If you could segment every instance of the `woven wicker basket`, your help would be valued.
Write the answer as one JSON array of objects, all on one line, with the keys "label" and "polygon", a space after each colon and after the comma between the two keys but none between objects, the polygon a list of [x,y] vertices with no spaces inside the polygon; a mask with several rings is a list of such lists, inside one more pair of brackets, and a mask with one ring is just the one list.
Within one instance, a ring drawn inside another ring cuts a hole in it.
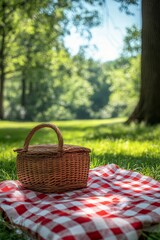
[{"label": "woven wicker basket", "polygon": [[[90,157],[89,155],[90,149],[78,146],[70,145],[63,145],[63,139],[60,131],[55,125],[49,124],[40,124],[32,129],[26,138],[23,148],[14,150],[17,154],[17,174],[18,178],[26,188],[46,193],[57,192],[62,192],[70,190],[82,188],[87,186],[87,182],[90,162]],[[45,127],[53,129],[56,133],[58,138],[58,144],[42,145],[37,145],[29,146],[29,143],[34,133],[38,130]]]}]

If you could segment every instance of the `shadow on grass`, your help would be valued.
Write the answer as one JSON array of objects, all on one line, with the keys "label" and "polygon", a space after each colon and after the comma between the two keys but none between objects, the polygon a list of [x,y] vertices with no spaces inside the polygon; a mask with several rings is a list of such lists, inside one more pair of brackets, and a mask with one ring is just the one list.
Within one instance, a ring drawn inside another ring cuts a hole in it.
[{"label": "shadow on grass", "polygon": [[138,157],[131,155],[119,153],[107,153],[97,154],[93,151],[92,150],[91,156],[92,162],[96,164],[94,165],[97,166],[104,164],[113,163],[118,164],[122,166],[123,165],[128,166],[129,163],[130,165],[130,167],[135,167],[136,165],[141,166],[145,166],[143,165],[150,166],[155,166],[160,163],[160,158],[156,157],[152,157],[152,153],[151,155],[146,157],[145,155],[137,156]]},{"label": "shadow on grass", "polygon": [[119,153],[109,153],[97,154],[93,151],[91,154],[91,168],[96,167],[102,165],[111,164],[113,163],[117,165],[122,168],[135,171],[140,172],[145,175],[149,176],[157,180],[160,180],[160,158],[156,157],[152,157],[152,153],[151,155],[146,157],[145,155],[137,156],[137,157],[132,155]]},{"label": "shadow on grass", "polygon": [[97,126],[98,127],[92,129],[92,134],[86,136],[86,140],[108,139],[114,139],[112,140],[120,139],[144,141],[149,140],[147,141],[152,141],[155,137],[158,139],[160,139],[160,128],[158,127],[147,127],[139,125],[132,125],[128,126],[123,124],[114,124],[110,125],[106,124],[104,124]]},{"label": "shadow on grass", "polygon": [[[60,129],[62,133],[63,137],[69,139],[82,138],[88,141],[89,140],[96,140],[109,139],[113,140],[120,139],[132,140],[145,141],[152,141],[154,137],[155,138],[160,140],[160,128],[158,127],[146,127],[142,125],[138,126],[137,125],[133,125],[127,126],[121,123],[112,123],[114,124],[108,123],[110,124],[103,124],[95,126],[85,126],[81,125],[75,126],[61,126]],[[0,143],[5,144],[7,143],[10,144],[19,142],[24,141],[31,128],[26,127],[28,128],[6,128],[0,129]],[[56,142],[57,137],[55,133],[52,134],[52,130],[50,129],[42,129],[36,133],[33,138],[35,143],[45,143],[45,140],[51,141]]]}]

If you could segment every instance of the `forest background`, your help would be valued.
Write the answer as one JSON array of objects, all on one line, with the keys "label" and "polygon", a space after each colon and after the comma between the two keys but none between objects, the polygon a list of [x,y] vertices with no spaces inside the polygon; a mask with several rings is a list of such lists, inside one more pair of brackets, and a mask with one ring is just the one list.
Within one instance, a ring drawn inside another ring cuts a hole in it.
[{"label": "forest background", "polygon": [[128,116],[133,110],[139,98],[140,80],[140,70],[141,34],[136,25],[126,29],[126,35],[124,39],[124,47],[120,57],[113,61],[103,62],[97,61],[92,58],[87,58],[85,54],[85,46],[82,46],[77,54],[73,56],[65,46],[64,41],[64,37],[69,34],[71,26],[75,26],[77,30],[84,38],[91,39],[91,28],[97,26],[101,23],[100,9],[103,8],[104,1],[53,1],[47,0],[43,1],[17,1],[13,0],[9,2],[5,0],[1,2],[1,27],[0,25],[1,35],[0,39],[1,47],[1,61],[0,65],[1,73],[1,114],[0,118],[10,120],[35,121],[65,120],[74,119],[98,119]]}]

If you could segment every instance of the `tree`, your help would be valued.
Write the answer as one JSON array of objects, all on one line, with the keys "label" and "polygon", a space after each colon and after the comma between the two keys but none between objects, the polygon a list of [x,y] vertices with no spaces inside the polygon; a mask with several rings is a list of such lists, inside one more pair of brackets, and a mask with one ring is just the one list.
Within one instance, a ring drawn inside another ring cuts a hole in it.
[{"label": "tree", "polygon": [[[141,82],[140,97],[138,103],[133,112],[130,116],[127,123],[133,122],[132,121],[140,123],[140,122],[144,122],[149,125],[160,123],[160,93],[159,95],[160,87],[160,69],[159,65],[160,61],[160,23],[159,25],[160,19],[160,0],[154,0],[150,1],[146,0],[142,0],[142,45],[141,68]],[[124,9],[128,9],[128,4],[138,4],[138,0],[115,0],[122,3],[121,8]]]},{"label": "tree", "polygon": [[[63,17],[57,17],[59,10],[54,12],[54,16],[51,17],[51,13],[47,11],[44,15],[43,11],[29,18],[27,16],[23,19],[17,40],[19,44],[19,48],[23,54],[23,61],[18,61],[17,64],[19,69],[21,69],[21,107],[23,110],[23,116],[18,117],[28,120],[33,120],[32,112],[37,112],[36,105],[43,105],[40,102],[43,98],[50,84],[49,82],[52,81],[51,76],[52,69],[50,67],[53,56],[54,58],[53,52],[59,45],[63,45],[58,41],[58,38],[61,34],[61,28],[59,27],[57,32],[57,25],[59,24],[59,20]],[[45,97],[49,104],[51,104],[49,98]],[[39,110],[43,111],[38,106]]]},{"label": "tree", "polygon": [[[17,29],[19,29],[19,25],[22,20],[24,15],[23,14],[24,12],[28,14],[29,15],[31,14],[33,9],[40,3],[40,0],[38,0],[32,1],[32,8],[31,5],[27,1],[23,0],[13,0],[9,1],[5,0],[1,0],[3,1],[0,1],[0,119],[4,119],[4,96],[6,80],[8,76],[8,74],[10,74],[16,71],[16,70],[13,65],[14,65],[14,60],[18,58],[20,54],[18,50],[18,45],[16,44],[17,36]],[[47,1],[43,1],[43,6],[45,6],[46,2]]]},{"label": "tree", "polygon": [[140,98],[138,103],[135,109],[129,118],[128,123],[132,121],[140,122],[144,121],[147,124],[151,124],[151,125],[155,124],[160,123],[160,93],[159,95],[160,87],[160,69],[159,65],[160,61],[160,23],[159,25],[160,17],[160,1],[156,0],[149,1],[145,0],[142,0],[142,47],[141,70],[141,83]]},{"label": "tree", "polygon": [[[81,97],[81,105],[79,103],[78,108],[74,107],[75,113],[75,118],[81,119],[98,118],[102,118],[101,110],[108,104],[109,96],[110,92],[109,91],[109,85],[107,81],[107,79],[108,67],[107,69],[108,64],[101,63],[92,59],[86,59],[84,52],[81,52],[73,58],[75,67],[77,68],[77,74],[81,80],[82,84],[80,82],[81,88],[85,87],[84,88],[84,89],[86,96],[87,97],[85,97],[84,93],[80,95],[83,96],[83,94],[86,100]],[[87,86],[86,82],[87,84],[88,82],[88,88]],[[83,102],[85,101],[85,105]]]},{"label": "tree", "polygon": [[[103,0],[82,0],[78,1],[74,0],[35,0],[31,1],[21,0],[2,0],[0,3],[0,119],[4,119],[4,98],[5,86],[7,78],[7,70],[12,62],[14,72],[16,72],[19,61],[15,64],[13,59],[14,57],[18,58],[19,54],[26,59],[23,59],[20,65],[20,70],[22,74],[21,83],[22,81],[22,96],[21,98],[22,106],[26,106],[26,77],[27,75],[25,65],[29,66],[35,55],[37,56],[37,52],[42,53],[41,43],[43,43],[43,49],[47,47],[47,51],[50,46],[50,50],[57,47],[55,43],[62,43],[63,47],[63,37],[70,32],[70,28],[74,25],[81,33],[90,37],[90,28],[99,24],[100,22],[99,10],[98,6],[103,4]],[[20,26],[26,19],[33,21],[38,22],[37,31],[32,32],[27,34],[26,43],[21,31]],[[16,46],[13,52],[12,46],[13,38]],[[36,55],[34,46],[38,43],[39,49],[36,48]],[[42,38],[41,26],[44,31],[44,37]],[[21,41],[22,39],[22,45],[16,44]],[[9,63],[7,60],[8,56],[10,59]],[[21,53],[22,48],[25,52]]]},{"label": "tree", "polygon": [[15,10],[17,9],[24,4],[24,1],[22,1],[18,3],[13,4],[13,3],[11,0],[10,7],[9,9],[6,1],[4,0],[0,2],[0,119],[3,119],[4,113],[4,108],[3,104],[4,100],[4,94],[5,82],[7,73],[6,71],[7,65],[6,67],[7,62],[6,60],[9,55],[11,49],[10,47],[13,40],[12,41],[11,34],[15,31],[13,30],[17,24],[17,22],[15,18],[14,19],[15,14]]}]

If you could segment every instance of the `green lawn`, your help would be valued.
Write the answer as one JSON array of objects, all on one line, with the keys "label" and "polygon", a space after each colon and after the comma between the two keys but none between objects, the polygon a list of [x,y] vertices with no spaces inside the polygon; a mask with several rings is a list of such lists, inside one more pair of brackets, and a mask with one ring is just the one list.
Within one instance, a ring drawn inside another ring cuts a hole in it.
[{"label": "green lawn", "polygon": [[[160,180],[160,126],[152,127],[146,127],[143,125],[138,126],[134,125],[127,126],[123,124],[124,119],[112,119],[110,120],[84,120],[64,121],[54,122],[61,130],[65,143],[80,145],[91,148],[92,151],[91,156],[91,168],[109,163],[114,163],[124,168],[134,170],[140,172],[145,175],[151,176],[157,180]],[[16,153],[13,152],[13,149],[22,147],[26,136],[30,129],[38,124],[36,123],[8,122],[4,121],[0,123],[0,181],[8,179],[16,179],[16,169],[15,165],[16,159]],[[45,143],[56,143],[57,141],[56,136],[52,129],[47,129],[45,130],[41,130],[35,134],[31,142],[32,144]],[[12,232],[8,232],[2,223],[0,223],[0,239],[13,239],[17,239]],[[160,233],[158,236],[154,234],[149,236],[148,239],[160,239]]]}]

